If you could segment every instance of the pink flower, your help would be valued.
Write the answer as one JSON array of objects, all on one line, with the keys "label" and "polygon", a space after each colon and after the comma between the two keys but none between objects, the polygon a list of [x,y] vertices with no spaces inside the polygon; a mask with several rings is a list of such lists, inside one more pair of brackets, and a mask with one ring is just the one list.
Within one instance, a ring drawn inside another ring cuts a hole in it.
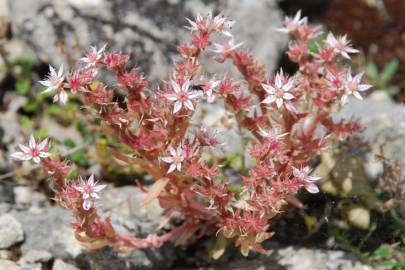
[{"label": "pink flower", "polygon": [[201,87],[207,99],[207,102],[210,103],[214,102],[215,98],[214,90],[220,83],[220,81],[216,80],[203,80],[202,85]]},{"label": "pink flower", "polygon": [[[208,26],[208,19],[204,17],[200,14],[197,14],[194,20],[187,18],[185,19],[189,22],[190,26],[186,26],[184,27],[192,32],[199,31],[201,27],[202,28],[207,28]],[[210,15],[212,15],[211,12]]]},{"label": "pink flower", "polygon": [[230,29],[234,23],[234,21],[229,20],[221,13],[214,17],[213,16],[211,12],[205,17],[204,18],[201,14],[197,14],[194,21],[187,18],[185,19],[189,22],[190,26],[189,26],[184,27],[192,32],[201,31],[211,31],[226,32],[226,30]]},{"label": "pink flower", "polygon": [[[220,13],[211,20],[211,24],[212,28],[216,31],[221,31],[226,34],[227,33],[226,31],[230,29],[235,23],[236,22],[232,20],[228,20],[222,13]],[[210,12],[210,16],[212,16],[211,14]]]},{"label": "pink flower", "polygon": [[327,70],[326,73],[326,83],[330,90],[337,92],[342,89],[343,89],[345,78],[345,74],[343,73],[339,73],[335,74]]},{"label": "pink flower", "polygon": [[213,147],[218,145],[222,143],[220,141],[217,137],[217,134],[210,130],[205,127],[201,127],[200,129],[196,130],[195,135],[199,142],[201,146],[208,146]]},{"label": "pink flower", "polygon": [[277,129],[278,128],[274,128],[270,130],[266,131],[259,127],[259,131],[258,134],[264,138],[267,139],[271,141],[277,141],[289,134],[287,133],[279,134],[279,133]]},{"label": "pink flower", "polygon": [[40,163],[41,159],[42,158],[46,158],[50,156],[50,153],[48,153],[47,148],[48,144],[48,140],[47,138],[38,144],[37,145],[34,138],[32,134],[30,137],[28,146],[23,145],[19,143],[19,147],[21,151],[16,152],[11,155],[11,158],[22,161],[30,160],[32,159],[36,164]]},{"label": "pink flower", "polygon": [[120,68],[124,68],[130,58],[128,54],[123,54],[120,52],[113,52],[106,54],[105,52],[104,55],[104,62],[107,68],[111,70],[119,69]]},{"label": "pink flower", "polygon": [[174,106],[173,111],[174,114],[181,110],[183,106],[190,110],[194,110],[193,100],[198,98],[202,95],[200,91],[190,91],[190,81],[189,79],[185,79],[183,83],[181,85],[173,79],[172,78],[170,82],[172,88],[174,92],[173,94],[166,94],[165,97],[169,100],[174,102]]},{"label": "pink flower", "polygon": [[47,87],[47,89],[41,93],[46,93],[54,90],[57,92],[53,99],[53,103],[54,102],[60,101],[62,104],[66,104],[68,99],[68,95],[67,94],[64,90],[64,82],[63,69],[63,65],[61,65],[57,73],[55,69],[55,68],[50,65],[49,66],[50,71],[49,73],[46,80],[39,81],[41,84]]},{"label": "pink flower", "polygon": [[101,49],[97,50],[97,47],[93,46],[91,46],[89,51],[88,52],[85,57],[81,58],[81,61],[86,64],[86,68],[95,67],[99,64],[101,63],[105,49],[106,49],[107,44],[105,44]]},{"label": "pink flower", "polygon": [[231,38],[228,41],[224,42],[221,44],[215,43],[213,44],[215,48],[215,49],[211,50],[215,53],[219,54],[218,58],[217,56],[217,61],[222,62],[225,60],[226,56],[230,54],[230,53],[238,48],[243,44],[242,42],[237,44],[236,45],[233,36],[228,32],[227,32],[224,34]]},{"label": "pink flower", "polygon": [[285,17],[285,27],[279,28],[278,27],[277,31],[287,33],[291,33],[297,31],[302,26],[307,24],[307,17],[301,18],[301,10],[299,10],[296,14],[294,18],[289,17]]},{"label": "pink flower", "polygon": [[336,40],[336,37],[331,33],[327,34],[326,44],[329,46],[334,49],[335,52],[340,54],[345,58],[350,59],[349,53],[358,53],[359,51],[351,47],[350,41],[348,40],[346,35],[342,36],[339,36]]},{"label": "pink flower", "polygon": [[87,181],[86,183],[82,178],[80,178],[80,182],[77,186],[73,187],[82,194],[83,202],[83,209],[87,211],[88,210],[93,206],[94,202],[94,200],[99,198],[99,196],[97,193],[104,189],[107,185],[97,185],[97,182],[94,182],[94,175],[91,175]]},{"label": "pink flower", "polygon": [[73,92],[71,93],[75,93],[79,91],[85,92],[89,91],[84,87],[86,85],[89,80],[86,76],[87,76],[86,71],[85,73],[79,72],[74,72],[69,75],[67,79],[68,83],[67,81],[66,87],[71,88],[69,89]]},{"label": "pink flower", "polygon": [[182,163],[184,160],[184,155],[183,150],[181,146],[178,146],[177,149],[174,149],[174,148],[170,146],[169,149],[171,156],[166,157],[162,157],[161,160],[165,162],[170,164],[170,166],[167,172],[168,174],[176,170],[179,171],[181,171]]},{"label": "pink flower", "polygon": [[[271,104],[275,102],[278,109],[280,109],[286,101],[288,101],[292,99],[294,99],[294,95],[290,93],[290,91],[293,87],[295,82],[291,79],[286,79],[283,74],[283,73],[282,69],[280,72],[276,74],[274,86],[270,84],[261,84],[264,89],[268,94],[268,96],[261,102],[267,104]],[[287,106],[287,103],[286,105],[287,108],[291,108],[291,105]]]},{"label": "pink flower", "polygon": [[294,177],[300,181],[304,186],[304,187],[308,192],[313,193],[318,193],[319,191],[319,189],[315,183],[314,185],[314,182],[322,178],[321,177],[310,176],[310,169],[307,165],[306,167],[303,167],[300,169],[293,167],[293,173]]},{"label": "pink flower", "polygon": [[361,84],[361,80],[364,73],[360,73],[353,77],[351,73],[351,69],[349,68],[346,73],[346,78],[344,84],[344,88],[345,92],[342,96],[341,98],[341,102],[343,105],[346,104],[349,96],[352,95],[361,100],[363,99],[360,93],[361,92],[365,91],[372,87],[371,85],[365,84]]}]

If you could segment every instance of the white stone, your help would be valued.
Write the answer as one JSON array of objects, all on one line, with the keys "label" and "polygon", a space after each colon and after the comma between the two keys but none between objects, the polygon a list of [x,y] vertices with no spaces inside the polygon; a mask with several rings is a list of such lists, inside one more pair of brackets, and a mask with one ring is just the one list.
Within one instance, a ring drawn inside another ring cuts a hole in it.
[{"label": "white stone", "polygon": [[10,260],[0,260],[0,270],[20,270],[20,269],[15,262],[14,262]]},{"label": "white stone", "polygon": [[0,249],[7,248],[8,248],[17,243],[21,242],[24,238],[24,234],[22,226],[14,217],[9,214],[4,214],[0,216]]},{"label": "white stone", "polygon": [[56,259],[52,267],[52,270],[79,270],[78,268],[59,259]]}]

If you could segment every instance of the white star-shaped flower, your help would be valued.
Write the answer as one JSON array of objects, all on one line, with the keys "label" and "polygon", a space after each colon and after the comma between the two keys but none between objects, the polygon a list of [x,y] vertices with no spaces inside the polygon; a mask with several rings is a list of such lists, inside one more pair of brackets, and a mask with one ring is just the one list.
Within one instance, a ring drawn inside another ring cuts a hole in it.
[{"label": "white star-shaped flower", "polygon": [[322,177],[311,176],[310,173],[310,169],[308,166],[300,168],[293,167],[293,173],[294,177],[301,181],[303,183],[304,187],[308,192],[312,193],[316,193],[320,192],[318,187],[314,182],[319,180]]},{"label": "white star-shaped flower", "polygon": [[341,102],[343,105],[347,103],[348,99],[349,96],[352,95],[358,99],[362,100],[363,99],[360,93],[361,92],[365,91],[372,87],[372,85],[365,84],[361,84],[361,80],[364,73],[360,73],[353,77],[351,73],[351,69],[349,68],[346,73],[346,79],[344,82],[344,91],[345,91],[341,98]]},{"label": "white star-shaped flower", "polygon": [[165,96],[168,100],[173,102],[174,103],[173,112],[174,114],[181,110],[183,106],[190,110],[194,110],[193,100],[194,100],[198,99],[201,95],[201,91],[196,91],[190,90],[190,81],[189,79],[185,79],[181,86],[176,80],[172,79],[171,79],[170,83],[172,88],[174,92],[173,94],[166,94]]},{"label": "white star-shaped flower", "polygon": [[223,34],[231,38],[228,41],[224,42],[221,44],[215,43],[213,44],[215,48],[212,51],[223,56],[228,54],[243,45],[243,42],[235,44],[234,38],[233,37],[231,33],[227,32],[226,32]]},{"label": "white star-shaped flower", "polygon": [[77,186],[73,187],[82,194],[83,202],[83,209],[87,211],[88,210],[94,205],[94,200],[100,198],[98,194],[98,193],[106,187],[106,185],[98,185],[94,180],[94,175],[91,175],[87,181],[84,181],[81,177],[80,182]]},{"label": "white star-shaped flower", "polygon": [[178,146],[177,149],[174,149],[174,148],[170,146],[168,150],[169,150],[171,156],[166,157],[162,157],[161,160],[165,162],[170,164],[170,166],[167,172],[168,174],[176,170],[179,171],[181,171],[182,163],[184,160],[184,154],[183,150],[181,146]]},{"label": "white star-shaped flower", "polygon": [[346,35],[342,36],[340,36],[337,38],[331,33],[329,33],[326,39],[326,44],[332,48],[333,48],[335,52],[340,54],[345,58],[350,59],[349,53],[351,54],[358,53],[359,51],[351,47],[350,41],[348,40]]},{"label": "white star-shaped flower", "polygon": [[301,10],[299,10],[293,18],[287,16],[285,17],[285,21],[284,23],[285,27],[279,28],[276,30],[280,32],[289,33],[294,32],[298,30],[300,26],[307,24],[307,17],[305,17],[301,18]]},{"label": "white star-shaped flower", "polygon": [[81,58],[81,61],[86,64],[86,68],[94,67],[98,65],[100,63],[103,56],[103,54],[106,48],[107,44],[105,44],[102,48],[98,50],[97,47],[93,46],[91,46],[88,52],[85,57]]},{"label": "white star-shaped flower", "polygon": [[12,158],[16,160],[24,161],[31,160],[36,163],[40,163],[41,159],[42,158],[46,158],[50,156],[50,154],[47,150],[46,148],[48,145],[48,140],[47,138],[37,144],[32,134],[30,137],[28,146],[22,144],[18,144],[21,151],[18,151],[12,154],[11,157]]},{"label": "white star-shaped flower", "polygon": [[[268,96],[261,102],[267,104],[271,104],[275,102],[278,109],[280,109],[286,102],[291,100],[294,99],[294,95],[290,93],[290,91],[293,87],[295,82],[291,79],[287,79],[286,83],[284,77],[282,69],[280,72],[276,74],[275,81],[273,85],[271,84],[262,84],[263,89],[268,93]],[[286,105],[287,108],[291,108],[292,105],[288,104],[289,106]]]},{"label": "white star-shaped flower", "polygon": [[54,96],[53,101],[54,102],[60,101],[62,104],[66,104],[68,99],[68,96],[64,89],[64,80],[63,69],[63,65],[61,65],[57,73],[55,69],[55,68],[50,65],[49,66],[49,73],[47,76],[46,80],[38,81],[42,84],[48,88],[41,93],[45,93],[53,91],[56,91],[56,95]]}]

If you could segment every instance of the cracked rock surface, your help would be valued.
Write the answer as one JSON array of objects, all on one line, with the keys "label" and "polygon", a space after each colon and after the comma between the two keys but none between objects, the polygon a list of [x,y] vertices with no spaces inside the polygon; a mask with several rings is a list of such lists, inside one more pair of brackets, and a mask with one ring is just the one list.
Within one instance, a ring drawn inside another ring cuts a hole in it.
[{"label": "cracked rock surface", "polygon": [[120,0],[9,0],[9,6],[12,30],[12,34],[26,42],[33,50],[41,61],[58,66],[63,63],[71,68],[91,45],[101,46],[106,43],[113,48],[132,53],[135,62],[152,80],[164,78],[169,72],[173,57],[177,56],[176,47],[185,36],[186,17],[193,17],[197,12],[204,13],[211,11],[218,12],[223,10],[227,16],[237,21],[233,33],[237,39],[244,42],[245,46],[251,49],[261,62],[265,63],[269,70],[275,69],[280,54],[287,42],[287,36],[275,32],[275,28],[280,26],[282,22],[282,13],[277,7],[277,0],[258,0],[254,1],[246,0],[221,0],[217,1],[203,0],[155,0],[151,1],[137,0],[130,1]]}]

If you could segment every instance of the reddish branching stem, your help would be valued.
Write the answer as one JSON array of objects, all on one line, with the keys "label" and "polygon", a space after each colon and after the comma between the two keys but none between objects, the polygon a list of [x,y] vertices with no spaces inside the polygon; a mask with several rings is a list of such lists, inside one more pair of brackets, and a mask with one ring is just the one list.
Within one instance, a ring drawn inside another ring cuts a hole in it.
[{"label": "reddish branching stem", "polygon": [[[272,218],[278,214],[287,203],[298,201],[293,197],[302,187],[312,193],[319,192],[315,182],[318,178],[310,175],[310,160],[333,144],[335,137],[344,138],[359,129],[359,125],[353,121],[333,122],[331,115],[347,102],[349,94],[361,99],[360,93],[370,87],[361,83],[361,74],[353,76],[350,69],[342,63],[342,59],[350,59],[349,54],[356,52],[345,37],[336,37],[329,33],[323,47],[314,52],[308,51],[308,45],[319,33],[319,29],[308,26],[307,20],[298,14],[293,18],[286,18],[286,26],[279,31],[291,33],[294,38],[289,44],[288,56],[299,65],[299,71],[291,77],[280,71],[274,76],[266,77],[264,66],[236,44],[230,30],[233,23],[221,15],[197,16],[190,24],[191,42],[179,45],[178,50],[183,58],[175,62],[174,70],[161,87],[149,88],[151,84],[137,68],[126,69],[130,56],[119,52],[107,52],[105,46],[99,50],[92,47],[77,70],[70,74],[65,82],[62,68],[57,72],[51,67],[48,79],[40,82],[50,91],[56,91],[55,100],[66,104],[67,99],[66,90],[81,93],[88,108],[93,108],[96,114],[110,129],[117,139],[132,150],[131,154],[120,152],[118,146],[111,152],[114,157],[128,164],[136,164],[156,180],[148,192],[146,202],[157,199],[166,212],[160,228],[169,222],[175,212],[181,213],[181,225],[161,235],[152,234],[143,238],[117,234],[108,217],[104,219],[98,214],[94,202],[105,185],[97,185],[92,176],[86,181],[80,178],[69,183],[65,180],[69,170],[68,164],[57,158],[50,159],[42,146],[21,147],[22,152],[14,154],[15,159],[41,161],[45,170],[54,181],[55,197],[60,204],[72,211],[76,221],[72,224],[77,239],[90,248],[98,248],[108,245],[120,252],[141,248],[157,248],[170,239],[182,244],[207,234],[221,233],[223,237],[234,239],[242,254],[247,255],[250,249],[264,253],[261,243],[273,235],[268,230]],[[220,163],[207,161],[202,154],[213,153],[207,150],[221,145],[215,133],[205,127],[192,128],[190,122],[199,103],[205,102],[211,103],[222,99],[229,116],[233,114],[242,137],[250,133],[249,154],[257,163],[243,173],[242,180],[237,188],[233,187],[226,178]],[[204,67],[200,62],[201,54],[213,46],[214,60],[220,63],[230,60],[241,74],[245,84],[226,76],[220,81],[204,76]],[[100,77],[102,69],[116,76],[117,87],[128,93],[122,105],[114,101],[114,92]],[[218,44],[212,42],[212,35],[222,35],[228,41]]]}]

